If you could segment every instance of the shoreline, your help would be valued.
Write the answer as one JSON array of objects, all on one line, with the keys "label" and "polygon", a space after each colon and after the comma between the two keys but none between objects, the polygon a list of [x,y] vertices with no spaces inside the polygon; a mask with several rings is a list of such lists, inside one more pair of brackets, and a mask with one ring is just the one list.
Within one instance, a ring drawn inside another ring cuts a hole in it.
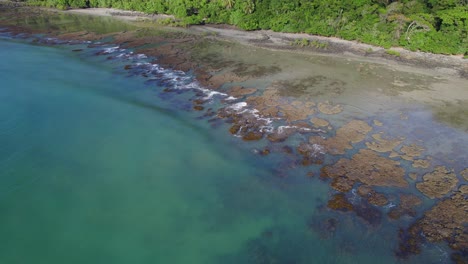
[{"label": "shoreline", "polygon": [[[303,167],[310,172],[306,176],[319,178],[330,185],[329,201],[326,206],[329,210],[353,212],[372,228],[380,225],[384,219],[395,221],[406,215],[414,217],[410,227],[404,227],[404,234],[398,237],[401,248],[396,256],[403,259],[420,252],[418,246],[426,243],[419,230],[432,228],[431,221],[438,220],[438,215],[427,217],[414,211],[419,205],[422,198],[434,195],[427,187],[434,186],[429,178],[447,174],[460,178],[459,187],[467,184],[461,179],[463,162],[453,164],[440,158],[441,154],[421,141],[431,134],[421,133],[421,129],[431,131],[417,114],[412,116],[411,111],[420,109],[411,107],[409,100],[429,106],[433,98],[445,109],[453,103],[455,113],[466,110],[464,79],[455,78],[459,73],[456,66],[445,68],[437,61],[438,73],[426,63],[418,66],[408,65],[402,60],[357,55],[351,52],[347,41],[336,39],[337,45],[341,43],[345,47],[341,50],[333,46],[315,52],[312,47],[302,47],[290,44],[299,34],[239,31],[227,25],[193,26],[187,28],[172,28],[145,21],[144,15],[130,11],[98,9],[98,16],[127,17],[124,23],[111,19],[101,19],[77,15],[72,18],[91,24],[101,20],[105,27],[109,20],[120,25],[107,33],[94,33],[91,27],[72,28],[70,32],[49,26],[40,28],[44,34],[54,37],[59,41],[98,41],[112,36],[111,46],[96,53],[110,59],[122,57],[119,50],[131,49],[136,55],[143,54],[148,56],[148,64],[135,64],[130,61],[123,67],[126,72],[149,78],[152,65],[192,73],[200,87],[187,86],[196,92],[190,100],[193,111],[199,111],[207,120],[221,120],[230,126],[229,133],[245,141],[265,141],[267,145],[256,150],[259,155],[265,156],[272,152],[286,155],[288,168]],[[431,198],[435,205],[424,210],[445,216],[452,208],[439,207],[447,202],[449,206],[462,204],[466,201],[460,198],[468,189],[455,187],[444,193],[437,193],[437,198]],[[222,101],[219,109],[209,104],[212,96],[221,93],[236,99]],[[395,198],[403,188],[419,188],[421,193],[406,192],[414,195]],[[53,15],[84,13],[82,11],[47,9]],[[304,63],[303,54],[324,56]],[[363,200],[354,204],[349,199],[357,191]],[[267,87],[256,86],[248,80],[259,80],[264,82],[268,79]],[[434,234],[431,238],[450,242],[445,234]],[[383,205],[399,200],[397,207],[391,210]],[[366,60],[383,65],[359,65]],[[337,161],[326,160],[326,155],[341,158]],[[121,26],[135,25],[137,29],[127,30]],[[316,63],[321,60],[338,62],[333,64]],[[160,93],[178,92],[168,87]],[[55,44],[53,39],[45,39],[44,43]],[[427,113],[436,115],[438,111],[429,109]],[[415,79],[414,72],[424,73]],[[297,141],[284,143],[290,137]],[[352,148],[358,151],[346,156]],[[311,87],[321,87],[315,90],[306,90]],[[396,96],[398,104],[391,103]],[[402,127],[393,127],[394,122]],[[379,89],[369,90],[377,85]],[[395,109],[399,112],[387,113]],[[458,113],[463,122],[464,116]],[[456,250],[457,243],[451,247]],[[362,176],[371,175],[371,179]]]},{"label": "shoreline", "polygon": [[[392,66],[407,66],[433,70],[437,73],[450,76],[454,76],[468,79],[468,59],[464,59],[462,55],[446,55],[407,50],[400,47],[393,47],[389,49],[359,42],[346,40],[334,37],[326,37],[301,33],[292,33],[276,32],[269,30],[246,31],[237,29],[234,26],[222,24],[219,25],[209,24],[207,25],[192,25],[185,28],[192,33],[199,34],[209,38],[221,40],[267,49],[274,51],[284,51],[317,55],[332,56],[352,59]],[[172,19],[175,17],[168,15],[150,15],[135,11],[130,11],[107,8],[91,8],[87,9],[72,9],[64,11],[56,10],[62,12],[76,14],[112,17],[124,21],[134,23],[143,22],[148,20],[154,22],[163,19]]]}]

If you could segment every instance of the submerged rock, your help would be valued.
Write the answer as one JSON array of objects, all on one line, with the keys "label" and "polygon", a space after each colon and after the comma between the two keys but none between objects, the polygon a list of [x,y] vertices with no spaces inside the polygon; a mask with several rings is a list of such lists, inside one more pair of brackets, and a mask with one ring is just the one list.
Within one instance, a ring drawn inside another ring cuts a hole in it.
[{"label": "submerged rock", "polygon": [[340,105],[334,105],[332,104],[328,101],[324,102],[322,102],[318,104],[318,108],[321,113],[329,115],[332,115],[340,113],[343,111],[343,107]]},{"label": "submerged rock", "polygon": [[429,159],[418,159],[413,161],[412,166],[415,168],[428,168],[432,165],[431,164]]},{"label": "submerged rock", "polygon": [[466,252],[468,248],[468,185],[462,185],[453,195],[442,200],[429,210],[425,212],[424,216],[415,223],[406,231],[400,231],[404,234],[403,239],[400,233],[400,245],[397,254],[402,257],[407,257],[411,254],[416,254],[420,252],[420,246],[425,239],[432,243],[446,241],[451,248],[458,251]]},{"label": "submerged rock", "polygon": [[406,145],[401,148],[401,152],[404,154],[400,157],[402,158],[409,161],[412,161],[417,157],[421,156],[422,154],[425,150],[424,148],[415,144],[413,144],[406,146]]},{"label": "submerged rock", "polygon": [[400,202],[398,206],[390,210],[387,215],[392,219],[396,220],[403,216],[403,215],[407,215],[413,217],[417,216],[416,215],[416,210],[413,208],[422,204],[422,200],[418,197],[414,195],[410,194],[400,194]]},{"label": "submerged rock", "polygon": [[337,130],[335,137],[328,138],[324,138],[319,136],[314,136],[309,138],[309,142],[312,144],[318,144],[324,147],[326,152],[333,155],[344,154],[347,149],[352,149],[353,147],[350,143],[358,143],[364,140],[366,136],[372,129],[366,122],[359,120],[352,120]]},{"label": "submerged rock", "polygon": [[373,124],[376,126],[380,126],[379,127],[383,126],[383,123],[381,121],[377,120],[373,120]]},{"label": "submerged rock", "polygon": [[368,224],[372,226],[376,226],[380,224],[382,219],[382,213],[376,208],[372,206],[366,202],[360,202],[362,203],[355,204],[353,208],[357,216],[363,220]]},{"label": "submerged rock", "polygon": [[433,172],[425,174],[422,178],[424,182],[417,183],[416,188],[428,197],[432,199],[436,198],[440,198],[444,196],[454,189],[457,184],[458,180],[455,174],[451,171],[447,170],[447,168],[443,166],[437,166]]},{"label": "submerged rock", "polygon": [[372,142],[366,142],[366,146],[370,149],[375,151],[384,153],[385,152],[389,152],[393,150],[399,145],[403,142],[404,138],[392,139],[386,139],[382,138],[382,134],[378,133],[380,134],[376,134],[372,135],[372,138],[376,141]]},{"label": "submerged rock", "polygon": [[316,216],[310,218],[307,224],[308,228],[312,231],[318,234],[323,239],[328,239],[334,236],[335,233],[337,229],[339,222],[338,220],[334,218],[322,219]]},{"label": "submerged rock", "polygon": [[257,92],[257,89],[253,88],[246,88],[239,86],[233,86],[228,93],[232,96],[235,97],[241,97],[247,95],[253,94],[253,93]]},{"label": "submerged rock", "polygon": [[259,140],[263,138],[263,133],[262,133],[258,131],[251,131],[247,133],[241,138],[246,141],[254,141]]},{"label": "submerged rock", "polygon": [[387,204],[388,204],[388,200],[386,196],[383,194],[379,193],[374,190],[369,186],[365,185],[360,185],[357,191],[360,196],[367,199],[368,202],[373,205],[379,206],[383,206]]},{"label": "submerged rock", "polygon": [[333,165],[322,168],[321,173],[321,177],[334,179],[338,177],[342,177],[348,181],[350,185],[359,182],[371,186],[382,186],[405,187],[409,186],[404,178],[405,174],[404,168],[399,167],[400,163],[384,157],[379,156],[376,152],[366,149],[362,149],[350,159],[341,159]]},{"label": "submerged rock", "polygon": [[324,155],[323,149],[320,145],[314,144],[310,144],[302,142],[297,148],[298,153],[302,155],[303,156],[302,165],[306,166],[314,164],[321,164],[323,163]]},{"label": "submerged rock", "polygon": [[317,117],[313,117],[310,121],[317,127],[328,127],[330,123],[327,120],[318,118]]},{"label": "submerged rock", "polygon": [[339,194],[335,194],[328,202],[327,207],[333,209],[333,210],[346,211],[353,211],[353,206],[347,199],[345,195],[346,194],[340,193]]},{"label": "submerged rock", "polygon": [[468,180],[468,168],[464,169],[463,172],[462,170],[460,174],[467,182]]}]

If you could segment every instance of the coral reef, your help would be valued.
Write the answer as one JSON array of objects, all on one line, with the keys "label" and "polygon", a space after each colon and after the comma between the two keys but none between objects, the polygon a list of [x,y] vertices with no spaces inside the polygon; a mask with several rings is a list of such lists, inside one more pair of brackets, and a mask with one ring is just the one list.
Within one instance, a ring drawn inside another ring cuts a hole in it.
[{"label": "coral reef", "polygon": [[404,169],[399,166],[399,162],[391,160],[387,158],[379,156],[375,151],[364,149],[362,149],[350,159],[341,159],[333,165],[323,167],[321,171],[321,177],[334,179],[340,177],[342,177],[348,181],[350,185],[359,182],[371,186],[383,186],[406,187],[409,185],[404,178],[405,174]]},{"label": "coral reef", "polygon": [[380,133],[378,134],[373,134],[372,137],[375,141],[371,142],[366,142],[366,146],[370,149],[375,151],[384,153],[385,152],[389,152],[393,150],[399,145],[403,142],[404,138],[392,139],[386,139],[382,138],[382,134]]},{"label": "coral reef", "polygon": [[458,180],[455,174],[451,171],[447,170],[447,168],[443,166],[437,166],[433,172],[425,174],[422,178],[423,182],[416,183],[416,188],[428,197],[432,199],[436,198],[440,198],[444,196],[454,189],[457,184]]},{"label": "coral reef", "polygon": [[324,114],[331,115],[337,114],[342,112],[343,111],[343,107],[340,105],[339,104],[335,105],[332,104],[328,101],[324,101],[326,102],[320,102],[317,107],[320,112]]},{"label": "coral reef", "polygon": [[319,136],[313,136],[308,139],[311,144],[318,144],[324,147],[327,154],[334,154],[332,155],[344,154],[347,149],[353,149],[351,143],[357,143],[363,141],[366,136],[372,129],[366,122],[359,120],[352,120],[337,130],[335,137],[328,138],[324,138]]},{"label": "coral reef", "polygon": [[368,202],[373,205],[378,206],[383,206],[387,204],[388,204],[388,200],[386,196],[383,194],[379,193],[374,190],[369,186],[365,185],[360,185],[362,186],[359,186],[357,191],[360,196],[367,199]]},{"label": "coral reef", "polygon": [[334,210],[345,211],[351,211],[353,210],[353,206],[347,199],[343,193],[338,193],[340,194],[335,194],[328,202],[327,206],[332,209]]},{"label": "coral reef", "polygon": [[442,200],[429,210],[425,212],[424,216],[415,223],[406,231],[400,232],[400,246],[397,255],[401,257],[406,257],[412,254],[416,254],[420,252],[420,246],[423,241],[426,240],[432,243],[446,241],[452,249],[465,252],[468,247],[468,199],[466,198],[468,194],[468,185],[462,185],[453,195]]},{"label": "coral reef", "polygon": [[388,213],[388,215],[390,218],[395,220],[400,218],[404,215],[406,215],[414,217],[416,216],[416,212],[414,208],[422,203],[422,200],[418,197],[414,195],[410,194],[400,194],[400,202],[398,206],[391,209]]}]

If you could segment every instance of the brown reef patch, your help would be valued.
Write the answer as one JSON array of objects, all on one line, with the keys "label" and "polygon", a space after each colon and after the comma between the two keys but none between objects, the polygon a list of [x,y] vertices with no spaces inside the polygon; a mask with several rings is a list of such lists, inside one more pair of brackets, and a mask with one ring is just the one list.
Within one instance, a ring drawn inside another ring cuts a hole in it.
[{"label": "brown reef patch", "polygon": [[339,104],[335,105],[332,104],[328,101],[324,102],[320,102],[317,107],[318,107],[319,111],[324,114],[331,115],[337,114],[342,112],[343,111],[343,107],[340,105]]},{"label": "brown reef patch", "polygon": [[388,204],[388,200],[386,196],[383,194],[379,193],[374,190],[369,186],[365,185],[362,185],[358,187],[358,193],[361,197],[366,198],[369,203],[376,206],[383,206],[387,204]]},{"label": "brown reef patch", "polygon": [[430,157],[426,159],[417,159],[413,161],[412,166],[415,168],[429,168],[431,166]]},{"label": "brown reef patch", "polygon": [[336,194],[329,200],[327,205],[330,209],[342,211],[353,211],[353,206],[347,199],[343,193],[338,193],[340,194]]},{"label": "brown reef patch", "polygon": [[301,162],[302,165],[306,166],[314,164],[322,164],[323,162],[324,156],[323,149],[321,146],[314,144],[310,144],[303,142],[297,147],[297,152],[303,156],[303,158]]},{"label": "brown reef patch", "polygon": [[258,90],[254,88],[245,88],[241,86],[235,86],[231,88],[228,93],[232,96],[235,97],[241,97],[255,93]]},{"label": "brown reef patch", "polygon": [[361,142],[372,129],[368,124],[363,121],[357,120],[353,120],[337,130],[335,137],[329,138],[325,138],[318,136],[313,136],[308,139],[311,144],[318,144],[324,147],[326,152],[333,155],[344,154],[347,149],[353,149],[351,143],[356,143]]},{"label": "brown reef patch", "polygon": [[313,117],[310,121],[317,127],[328,127],[330,123],[327,120],[318,118],[317,117]]},{"label": "brown reef patch", "polygon": [[457,184],[458,180],[455,174],[453,171],[449,171],[446,167],[442,166],[437,166],[433,172],[425,174],[422,178],[424,182],[417,183],[416,188],[428,197],[432,199],[436,198],[440,198],[444,196],[454,189]]},{"label": "brown reef patch", "polygon": [[386,139],[382,138],[382,133],[377,133],[379,134],[373,134],[372,136],[375,141],[371,142],[366,142],[366,146],[370,149],[375,151],[384,153],[385,152],[389,152],[393,150],[404,141],[404,138],[392,139]]},{"label": "brown reef patch", "polygon": [[468,168],[464,169],[463,172],[462,170],[460,174],[467,182],[468,180]]},{"label": "brown reef patch", "polygon": [[396,254],[405,258],[411,254],[416,254],[420,252],[420,245],[422,241],[426,240],[432,243],[446,241],[451,248],[458,251],[462,251],[466,252],[468,248],[468,201],[467,197],[468,193],[468,185],[462,185],[453,195],[442,200],[429,210],[425,212],[424,216],[411,226],[405,233],[404,239],[400,239],[400,251]]},{"label": "brown reef patch", "polygon": [[346,179],[350,182],[350,185],[359,182],[371,186],[383,186],[406,187],[409,185],[404,178],[405,174],[404,168],[399,167],[400,163],[384,157],[379,156],[378,153],[367,149],[362,149],[350,159],[341,159],[333,165],[323,167],[321,171],[321,177],[334,179],[338,177],[342,177]]},{"label": "brown reef patch", "polygon": [[383,126],[383,123],[381,121],[377,120],[373,120],[373,124],[376,126],[380,126],[379,127]]},{"label": "brown reef patch", "polygon": [[413,208],[422,204],[422,200],[418,197],[412,194],[400,194],[400,202],[398,206],[394,208],[393,208],[388,212],[388,216],[392,219],[396,220],[400,218],[404,215],[409,215],[407,216],[415,217],[416,215],[416,210]]},{"label": "brown reef patch", "polygon": [[264,91],[262,95],[256,96],[251,96],[247,98],[247,103],[254,106],[259,111],[261,115],[271,117],[277,117],[280,115],[286,119],[289,123],[307,119],[311,115],[315,113],[315,103],[311,101],[307,101],[295,100],[292,101],[284,97],[280,96],[277,89],[273,86],[268,88]]},{"label": "brown reef patch", "polygon": [[412,145],[406,145],[401,148],[401,152],[404,154],[400,157],[402,158],[409,161],[412,161],[417,157],[421,156],[425,149],[422,147],[415,144],[410,144]]}]

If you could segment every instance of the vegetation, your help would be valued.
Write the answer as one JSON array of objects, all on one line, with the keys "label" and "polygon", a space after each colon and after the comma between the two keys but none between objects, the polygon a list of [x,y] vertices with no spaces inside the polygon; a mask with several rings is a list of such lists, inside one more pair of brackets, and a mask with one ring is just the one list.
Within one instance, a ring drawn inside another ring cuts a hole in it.
[{"label": "vegetation", "polygon": [[390,50],[389,49],[385,50],[386,53],[390,55],[397,56],[395,57],[400,57],[400,52],[394,50]]},{"label": "vegetation", "polygon": [[444,54],[465,54],[468,50],[468,0],[403,0],[399,1],[387,0],[27,0],[30,4],[61,8],[109,7],[153,13],[173,14],[185,24],[224,23],[235,25],[245,30],[268,29],[284,32],[305,33],[327,36],[334,36],[349,40],[355,40],[388,48],[395,46],[401,46],[409,49]]}]

